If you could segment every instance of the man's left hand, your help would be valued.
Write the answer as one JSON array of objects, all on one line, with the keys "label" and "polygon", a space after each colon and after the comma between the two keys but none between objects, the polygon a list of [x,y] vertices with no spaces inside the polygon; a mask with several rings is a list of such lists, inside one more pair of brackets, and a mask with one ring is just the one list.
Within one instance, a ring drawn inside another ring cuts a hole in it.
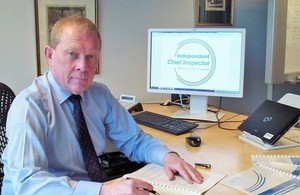
[{"label": "man's left hand", "polygon": [[195,182],[198,183],[202,183],[203,181],[203,177],[201,174],[201,173],[188,163],[181,159],[177,153],[171,152],[167,154],[166,155],[164,159],[164,168],[168,178],[170,179],[168,180],[174,180],[176,174],[180,174],[184,179],[186,182],[191,184]]}]

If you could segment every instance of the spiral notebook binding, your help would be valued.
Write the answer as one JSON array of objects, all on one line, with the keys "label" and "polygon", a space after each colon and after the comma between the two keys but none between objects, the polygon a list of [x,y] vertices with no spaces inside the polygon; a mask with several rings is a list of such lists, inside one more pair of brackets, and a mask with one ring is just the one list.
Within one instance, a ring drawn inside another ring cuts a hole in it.
[{"label": "spiral notebook binding", "polygon": [[[300,175],[295,175],[295,174],[280,170],[277,169],[271,166],[266,165],[262,164],[256,163],[256,165],[261,167],[264,168],[268,169],[277,173],[282,174],[295,179],[300,180]],[[296,167],[294,168],[300,167],[300,166],[296,165],[289,165],[294,167]]]},{"label": "spiral notebook binding", "polygon": [[161,184],[154,182],[149,182],[151,185],[156,186],[162,187],[170,189],[173,189],[187,193],[191,194],[189,193],[195,194],[199,194],[198,192],[193,190],[181,188],[173,186],[162,184]]},{"label": "spiral notebook binding", "polygon": [[300,166],[300,156],[298,155],[252,155],[251,158],[253,162],[280,162],[288,164],[296,165]]}]

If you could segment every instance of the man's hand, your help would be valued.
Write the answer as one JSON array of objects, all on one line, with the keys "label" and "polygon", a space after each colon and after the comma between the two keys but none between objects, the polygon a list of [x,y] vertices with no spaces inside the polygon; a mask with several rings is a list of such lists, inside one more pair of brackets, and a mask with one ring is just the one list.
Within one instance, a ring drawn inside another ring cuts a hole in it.
[{"label": "man's hand", "polygon": [[168,180],[174,180],[175,178],[175,174],[180,174],[185,180],[186,181],[191,184],[195,182],[198,183],[202,183],[203,181],[203,177],[200,173],[199,171],[198,171],[188,163],[186,162],[178,156],[178,154],[171,152],[172,153],[168,153],[164,158],[164,168],[168,178],[170,179]]},{"label": "man's hand", "polygon": [[103,184],[100,192],[99,195],[147,195],[150,193],[146,190],[153,190],[153,186],[150,184],[144,181],[138,179],[132,178],[128,179],[124,179],[111,183],[105,183]]}]

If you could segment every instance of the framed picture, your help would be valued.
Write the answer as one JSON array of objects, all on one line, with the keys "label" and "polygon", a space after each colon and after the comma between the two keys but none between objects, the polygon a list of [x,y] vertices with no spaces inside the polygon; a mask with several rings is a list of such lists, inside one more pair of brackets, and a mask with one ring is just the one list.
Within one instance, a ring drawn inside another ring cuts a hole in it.
[{"label": "framed picture", "polygon": [[[34,0],[35,6],[36,30],[37,57],[37,68],[38,76],[44,73],[48,68],[46,58],[44,55],[44,47],[49,43],[50,33],[55,22],[60,19],[67,16],[74,15],[78,15],[86,17],[89,19],[98,27],[97,14],[98,0]],[[99,73],[99,65],[98,65],[96,73]]]},{"label": "framed picture", "polygon": [[234,0],[196,0],[196,26],[208,25],[223,26],[232,26],[233,24],[234,8]]}]

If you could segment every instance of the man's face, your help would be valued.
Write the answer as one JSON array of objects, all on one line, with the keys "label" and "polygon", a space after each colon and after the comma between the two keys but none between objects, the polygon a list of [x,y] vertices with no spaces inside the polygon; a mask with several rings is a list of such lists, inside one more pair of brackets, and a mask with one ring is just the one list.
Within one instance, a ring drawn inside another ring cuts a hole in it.
[{"label": "man's face", "polygon": [[52,73],[55,80],[65,89],[70,92],[74,94],[78,94],[82,92],[88,88],[91,84],[93,80],[94,74],[96,70],[99,58],[100,47],[99,46],[99,40],[97,34],[94,32],[81,32],[73,28],[65,28],[62,33],[61,38],[59,43],[55,49],[51,47],[47,46],[45,49],[45,53],[48,61],[49,69]]}]

